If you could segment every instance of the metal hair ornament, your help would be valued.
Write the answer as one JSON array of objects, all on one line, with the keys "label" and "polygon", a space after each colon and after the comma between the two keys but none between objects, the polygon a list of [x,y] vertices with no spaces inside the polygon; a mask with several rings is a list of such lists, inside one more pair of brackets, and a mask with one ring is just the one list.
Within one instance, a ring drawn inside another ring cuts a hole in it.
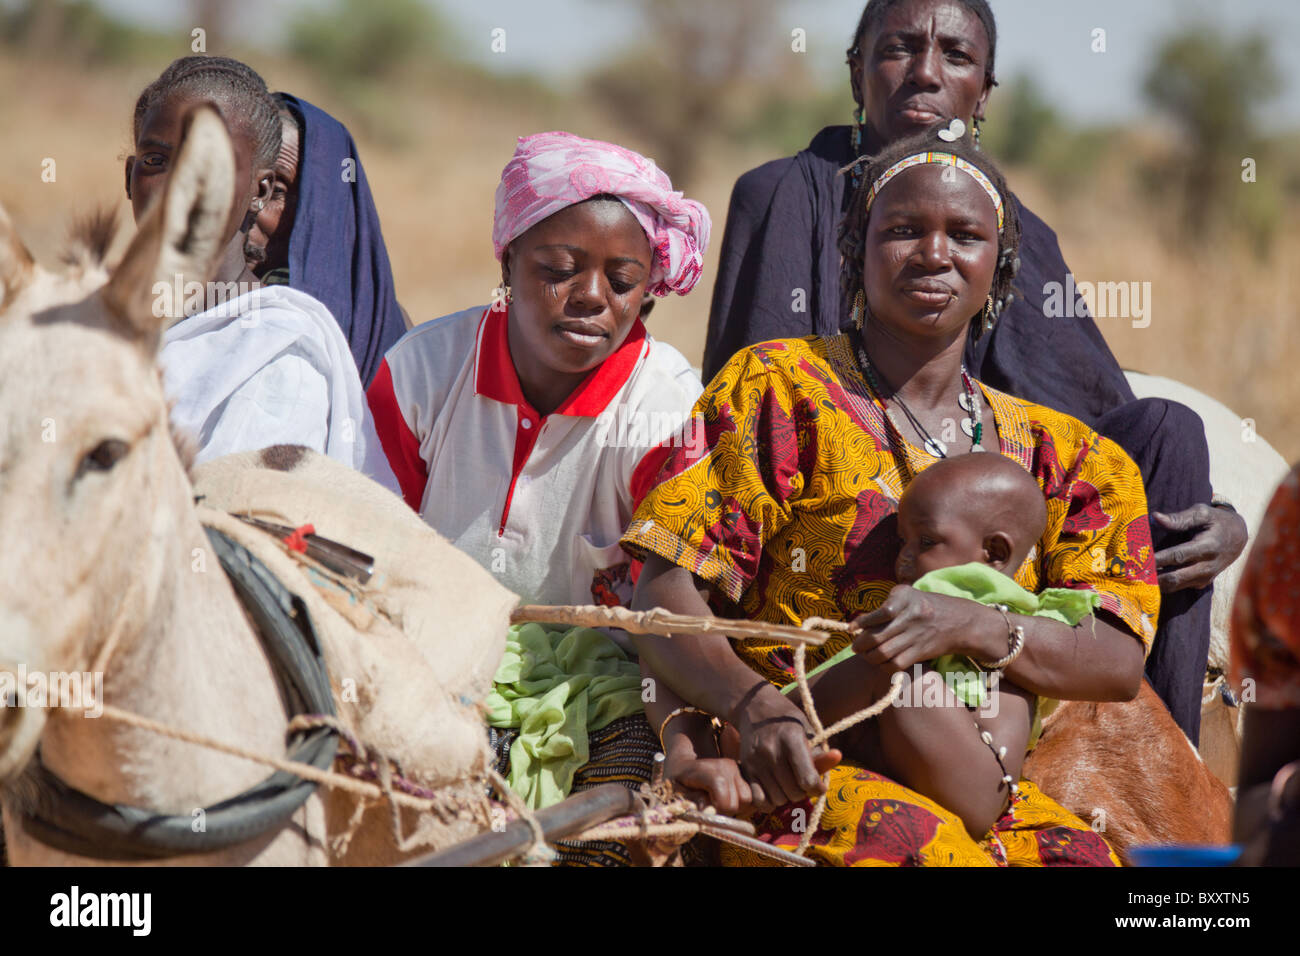
[{"label": "metal hair ornament", "polygon": [[[984,173],[971,163],[950,153],[935,151],[929,151],[911,155],[900,160],[888,168],[872,185],[865,202],[865,212],[869,212],[875,198],[889,181],[905,170],[920,165],[931,164],[952,166],[970,175],[987,194],[993,203],[996,211],[998,232],[1002,232],[1004,224],[1004,205],[1001,195]],[[941,135],[949,130],[940,130]]]}]

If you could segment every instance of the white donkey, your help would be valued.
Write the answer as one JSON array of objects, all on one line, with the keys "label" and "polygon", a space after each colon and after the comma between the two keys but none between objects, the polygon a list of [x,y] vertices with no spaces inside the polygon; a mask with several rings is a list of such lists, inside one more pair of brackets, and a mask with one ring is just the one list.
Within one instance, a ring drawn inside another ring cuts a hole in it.
[{"label": "white donkey", "polygon": [[[206,810],[268,778],[268,767],[93,714],[104,700],[52,708],[21,699],[36,686],[67,689],[70,676],[103,669],[103,698],[115,708],[253,752],[283,757],[286,751],[286,698],[249,615],[216,560],[204,524],[221,526],[267,560],[277,575],[307,593],[305,573],[277,542],[219,511],[199,509],[184,455],[173,440],[156,354],[164,321],[152,313],[154,283],[210,280],[234,197],[234,159],[225,127],[214,109],[194,111],[165,194],[147,216],[111,280],[93,250],[82,250],[70,275],[54,276],[36,265],[0,209],[0,661],[10,686],[0,714],[0,801],[11,864],[81,864],[97,861],[37,840],[26,823],[51,796],[52,779],[96,801],[194,820],[193,832],[204,833]],[[514,597],[380,487],[324,458],[309,456],[291,494],[305,503],[315,481],[315,513],[304,519],[274,510],[262,517],[314,520],[321,536],[339,538],[380,558],[373,584],[328,601],[302,593],[324,647],[341,720],[400,760],[406,779],[447,798],[448,812],[424,849],[457,841],[483,828],[488,814],[482,778],[488,757],[479,703],[498,662]],[[195,864],[389,863],[400,858],[387,809],[340,791],[319,790],[278,827],[229,846],[156,861]],[[405,610],[384,593],[384,581],[405,576],[405,592],[419,597]],[[335,837],[344,829],[356,836],[345,849]]]}]

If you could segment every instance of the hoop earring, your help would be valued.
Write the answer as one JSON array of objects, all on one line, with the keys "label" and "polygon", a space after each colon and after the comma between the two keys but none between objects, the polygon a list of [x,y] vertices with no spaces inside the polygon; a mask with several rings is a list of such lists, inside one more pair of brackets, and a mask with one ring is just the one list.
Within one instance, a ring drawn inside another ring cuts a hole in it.
[{"label": "hoop earring", "polygon": [[986,305],[983,311],[983,330],[986,332],[991,331],[994,325],[995,321],[994,303],[991,294],[987,296]]},{"label": "hoop earring", "polygon": [[861,332],[863,326],[865,315],[865,308],[864,291],[860,287],[855,297],[852,315],[852,321],[857,331]]}]

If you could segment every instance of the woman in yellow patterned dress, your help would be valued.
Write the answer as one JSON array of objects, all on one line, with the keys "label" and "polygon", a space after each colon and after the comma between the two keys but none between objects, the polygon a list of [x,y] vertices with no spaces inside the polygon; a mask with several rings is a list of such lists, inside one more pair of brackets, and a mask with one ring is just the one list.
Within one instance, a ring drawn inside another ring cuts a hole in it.
[{"label": "woman in yellow patterned dress", "polygon": [[[1037,699],[1126,700],[1136,696],[1160,603],[1140,473],[1122,449],[1069,416],[995,391],[969,378],[961,364],[965,336],[989,327],[1012,294],[1019,227],[1002,176],[954,125],[900,143],[868,161],[840,234],[846,301],[854,303],[854,329],[833,338],[811,337],[763,343],[736,354],[697,402],[707,441],[663,450],[664,464],[623,540],[645,558],[635,605],[797,624],[812,616],[855,621],[862,627],[852,658],[811,681],[824,724],[859,710],[902,681],[905,703],[931,706],[897,706],[831,742],[839,749],[811,748],[809,720],[778,688],[794,678],[792,648],[753,640],[639,638],[638,651],[657,692],[646,708],[668,754],[668,775],[680,786],[704,791],[723,810],[752,807],[761,837],[780,846],[796,847],[820,793],[829,798],[809,851],[820,862],[837,865],[1115,865],[1109,846],[1083,822],[1019,777],[1023,753],[999,754],[983,740],[981,726],[932,670],[912,667],[948,653],[1004,668],[999,707],[1021,709],[1026,722]],[[940,458],[973,450],[1001,453],[1025,466],[1044,491],[1048,528],[1016,576],[1021,586],[1091,588],[1102,598],[1098,614],[1075,627],[896,585],[897,501],[911,477]],[[841,636],[808,654],[809,669],[846,646]],[[762,862],[751,854],[728,850],[725,863]],[[713,714],[733,727],[719,738]]]}]

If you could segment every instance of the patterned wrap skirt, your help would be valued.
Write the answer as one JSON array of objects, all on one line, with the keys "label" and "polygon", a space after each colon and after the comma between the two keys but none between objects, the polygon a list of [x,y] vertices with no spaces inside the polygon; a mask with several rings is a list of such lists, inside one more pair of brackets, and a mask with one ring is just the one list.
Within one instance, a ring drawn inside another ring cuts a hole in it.
[{"label": "patterned wrap skirt", "polygon": [[[1010,807],[981,840],[971,838],[960,818],[928,798],[881,775],[846,761],[831,770],[827,805],[806,855],[826,866],[1120,866],[1120,861],[1106,841],[1085,823],[1042,792],[1032,783],[1023,779]],[[804,800],[752,818],[761,840],[791,850],[797,847],[813,811],[813,801]],[[729,866],[768,866],[780,864],[746,850],[725,844],[721,850],[721,862]]]}]

